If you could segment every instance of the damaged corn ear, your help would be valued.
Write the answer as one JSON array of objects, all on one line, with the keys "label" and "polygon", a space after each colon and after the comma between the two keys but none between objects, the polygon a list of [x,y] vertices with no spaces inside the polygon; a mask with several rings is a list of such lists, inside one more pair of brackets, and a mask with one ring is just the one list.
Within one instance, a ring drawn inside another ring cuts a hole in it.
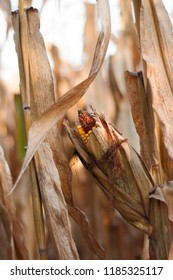
[{"label": "damaged corn ear", "polygon": [[139,229],[150,235],[151,233],[151,227],[149,223],[149,194],[153,188],[154,184],[149,172],[138,153],[130,146],[128,144],[127,140],[110,124],[106,121],[103,115],[99,115],[94,111],[90,114],[84,111],[79,111],[79,120],[80,124],[77,128],[72,128],[66,123],[67,130],[77,152],[79,157],[83,164],[89,171],[92,174],[98,185],[110,200],[115,207],[126,221]]},{"label": "damaged corn ear", "polygon": [[84,110],[80,110],[79,109],[78,114],[80,125],[76,127],[83,141],[86,145],[88,150],[89,151],[98,159],[102,157],[105,153],[109,147],[107,140],[107,137],[98,122],[98,119],[96,123],[96,115],[92,114],[90,114]]},{"label": "damaged corn ear", "polygon": [[94,130],[96,121],[95,120],[88,112],[81,110],[78,111],[78,116],[80,124],[80,125],[77,126],[77,129],[84,143],[87,144],[88,141],[93,130]]},{"label": "damaged corn ear", "polygon": [[83,129],[81,125],[78,125],[77,128],[78,132],[80,135],[84,143],[87,144],[88,141],[93,130],[94,130],[95,126],[90,130],[89,130],[87,134]]}]

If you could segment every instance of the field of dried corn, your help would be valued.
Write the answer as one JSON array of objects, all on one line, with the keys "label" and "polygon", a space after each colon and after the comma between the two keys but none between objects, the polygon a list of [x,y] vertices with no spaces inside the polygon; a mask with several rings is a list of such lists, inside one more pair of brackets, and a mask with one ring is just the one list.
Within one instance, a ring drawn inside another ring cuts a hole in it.
[{"label": "field of dried corn", "polygon": [[[19,10],[12,12],[10,1],[0,1],[0,8],[6,19],[6,37],[12,29],[14,34],[14,45],[18,62],[20,81],[18,92],[0,76],[0,255],[0,259],[59,259],[63,260],[82,259],[173,259],[173,78],[173,26],[162,0],[119,0],[119,7],[121,14],[121,31],[116,38],[111,32],[110,6],[108,0],[97,0],[95,4],[85,3],[85,19],[83,51],[85,58],[80,69],[76,70],[66,61],[61,58],[58,47],[52,44],[47,45],[40,31],[40,15],[37,9],[31,7],[32,1],[19,0]],[[115,55],[106,55],[110,40],[116,47]],[[49,0],[43,2],[41,13]],[[4,47],[1,43],[0,55]],[[98,31],[98,20],[101,24]]]}]

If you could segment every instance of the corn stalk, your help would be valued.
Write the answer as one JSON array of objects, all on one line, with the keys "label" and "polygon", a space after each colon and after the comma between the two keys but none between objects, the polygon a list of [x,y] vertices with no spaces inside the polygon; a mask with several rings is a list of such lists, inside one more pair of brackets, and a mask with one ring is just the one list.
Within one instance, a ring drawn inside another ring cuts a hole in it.
[{"label": "corn stalk", "polygon": [[[21,88],[21,91],[24,92],[23,103],[26,110],[25,116],[26,130],[29,130],[28,137],[28,147],[22,168],[18,178],[10,194],[14,191],[29,163],[34,167],[31,175],[33,179],[34,184],[39,183],[38,193],[33,192],[33,200],[37,196],[35,209],[36,217],[43,226],[43,220],[40,214],[42,210],[42,204],[43,202],[48,227],[56,254],[56,258],[65,259],[79,259],[77,250],[71,234],[71,228],[68,215],[68,210],[73,219],[78,223],[89,246],[100,258],[104,258],[104,251],[94,238],[90,228],[85,214],[77,208],[74,204],[71,188],[71,175],[67,160],[64,151],[60,129],[62,120],[67,110],[77,102],[84,94],[97,75],[103,63],[110,37],[110,23],[109,6],[107,1],[99,0],[98,4],[103,31],[99,35],[95,50],[94,56],[91,69],[87,78],[79,84],[70,90],[55,102],[53,80],[42,37],[39,31],[39,20],[37,10],[32,8],[24,11],[21,17],[18,12],[13,12],[13,24],[15,32],[15,41],[19,64]],[[45,247],[41,245],[45,242],[43,227],[39,227],[37,234],[40,245],[40,255],[44,254]],[[20,24],[20,16],[24,23],[22,31],[19,27]],[[53,127],[58,121],[60,127]],[[34,163],[31,162],[34,155]],[[23,36],[21,41],[21,31]],[[38,199],[41,198],[41,203]],[[41,196],[38,196],[41,192]]]},{"label": "corn stalk", "polygon": [[[19,11],[18,24],[20,47],[20,51],[19,49],[21,59],[20,64],[20,69],[21,77],[21,88],[20,86],[23,105],[25,122],[25,126],[27,138],[28,138],[28,133],[32,122],[30,110],[30,95],[29,72],[28,48],[27,27],[27,19],[26,12],[24,9],[24,0],[19,0]],[[46,259],[46,247],[45,234],[44,223],[43,212],[40,193],[39,186],[38,177],[37,179],[36,156],[32,161],[30,165],[31,184],[31,188],[32,200],[34,220],[35,224],[35,228],[40,259]]]}]

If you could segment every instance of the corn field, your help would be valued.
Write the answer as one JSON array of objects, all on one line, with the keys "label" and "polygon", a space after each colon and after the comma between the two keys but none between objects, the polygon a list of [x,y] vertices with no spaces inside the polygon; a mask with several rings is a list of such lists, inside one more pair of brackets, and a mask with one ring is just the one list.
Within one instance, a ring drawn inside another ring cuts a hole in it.
[{"label": "corn field", "polygon": [[[111,30],[116,12],[112,10],[108,0],[98,0],[93,3],[83,2],[85,9],[83,35],[83,56],[81,66],[76,68],[63,58],[58,47],[45,41],[40,31],[40,18],[49,0],[43,1],[39,12],[34,6],[33,1],[18,1],[18,10],[12,11],[11,1],[0,1],[0,19],[4,18],[6,25],[6,39],[0,45],[0,70],[3,70],[2,59],[8,36],[11,31],[14,37],[13,43],[18,61],[19,77],[6,81],[0,71],[0,235],[0,260],[52,259],[69,260],[87,259],[92,260],[101,259],[123,260],[127,259],[162,260],[173,259],[173,25],[162,0],[121,0],[117,2],[120,13],[121,30],[116,37]],[[108,51],[110,42],[117,49],[113,52]],[[61,15],[62,1],[55,1],[59,7]]]}]

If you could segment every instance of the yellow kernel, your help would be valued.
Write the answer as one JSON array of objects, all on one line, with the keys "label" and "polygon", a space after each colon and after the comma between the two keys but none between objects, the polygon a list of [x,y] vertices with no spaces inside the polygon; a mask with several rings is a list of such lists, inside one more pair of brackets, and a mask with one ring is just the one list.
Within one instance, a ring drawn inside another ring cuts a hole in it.
[{"label": "yellow kernel", "polygon": [[81,136],[83,140],[84,141],[87,139],[84,135]]},{"label": "yellow kernel", "polygon": [[82,128],[78,128],[78,129],[79,132],[83,132],[83,129]]},{"label": "yellow kernel", "polygon": [[80,131],[79,133],[81,136],[86,134],[85,133],[84,131]]},{"label": "yellow kernel", "polygon": [[86,133],[83,129],[81,125],[78,125],[77,128],[78,132],[80,135],[84,143],[87,144],[88,141],[90,137],[92,132],[96,126],[93,126],[91,130],[90,130]]},{"label": "yellow kernel", "polygon": [[85,133],[82,127],[81,126],[77,126],[78,131],[80,135],[85,135]]}]

